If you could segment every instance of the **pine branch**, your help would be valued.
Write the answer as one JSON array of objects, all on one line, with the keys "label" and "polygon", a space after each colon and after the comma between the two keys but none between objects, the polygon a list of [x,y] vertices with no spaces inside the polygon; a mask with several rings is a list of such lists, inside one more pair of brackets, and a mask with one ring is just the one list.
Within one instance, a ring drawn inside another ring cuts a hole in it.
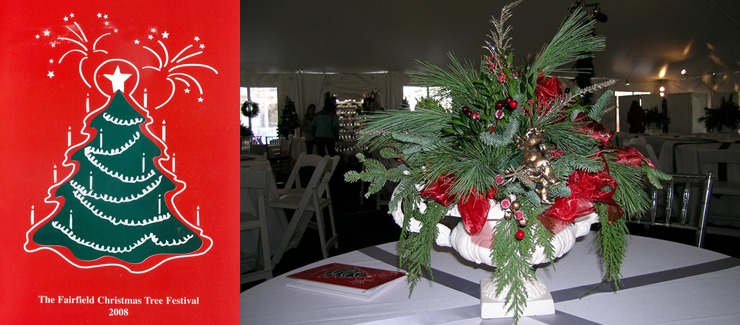
[{"label": "pine branch", "polygon": [[630,165],[623,165],[615,162],[616,156],[612,153],[606,153],[605,156],[609,170],[610,176],[614,178],[619,185],[614,193],[613,198],[623,210],[626,217],[630,218],[641,215],[649,210],[651,204],[643,186],[642,175],[642,166],[638,167]]},{"label": "pine branch", "polygon": [[411,75],[412,82],[442,88],[442,92],[437,96],[450,96],[453,100],[453,104],[457,103],[459,106],[466,105],[475,105],[480,103],[482,99],[475,86],[480,76],[480,68],[467,61],[461,62],[450,53],[448,56],[451,62],[446,69],[440,67],[429,62],[417,61],[421,69],[420,73]]},{"label": "pine branch", "polygon": [[610,89],[603,93],[591,108],[588,114],[588,116],[598,122],[602,120],[603,114],[609,111],[610,107],[607,106],[611,101],[614,95],[614,91]]},{"label": "pine branch", "polygon": [[589,155],[595,153],[595,149],[597,142],[596,140],[583,134],[579,131],[578,126],[564,120],[563,122],[554,124],[543,125],[542,129],[547,142],[554,144],[554,149],[563,150],[567,153],[570,153],[580,155]]},{"label": "pine branch", "polygon": [[434,142],[439,140],[442,134],[441,130],[449,124],[450,116],[443,112],[422,109],[414,111],[392,111],[387,114],[381,114],[368,116],[368,122],[359,134],[358,146],[368,146],[370,151],[376,150],[386,146],[392,146],[398,142],[397,138],[401,138],[404,140],[414,140],[419,142],[423,142],[424,147],[433,150]]},{"label": "pine branch", "polygon": [[653,168],[643,162],[642,169],[643,173],[646,177],[648,181],[654,188],[661,189],[663,188],[663,181],[667,181],[673,178],[671,176],[655,168]]},{"label": "pine branch", "polygon": [[540,52],[540,56],[536,58],[529,73],[535,76],[541,71],[546,75],[550,75],[555,69],[568,63],[574,62],[580,59],[590,57],[592,52],[604,50],[605,44],[605,40],[603,36],[598,36],[593,33],[593,29],[595,21],[590,18],[588,13],[578,7],[565,21],[550,43]]}]

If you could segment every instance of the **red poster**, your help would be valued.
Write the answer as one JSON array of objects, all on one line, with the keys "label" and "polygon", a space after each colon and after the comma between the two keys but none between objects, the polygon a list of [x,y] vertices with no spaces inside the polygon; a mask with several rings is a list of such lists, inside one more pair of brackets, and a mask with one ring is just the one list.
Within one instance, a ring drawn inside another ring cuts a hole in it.
[{"label": "red poster", "polygon": [[174,2],[131,0],[127,1],[6,1],[0,6],[2,51],[0,85],[0,105],[2,112],[0,151],[0,209],[3,220],[0,250],[3,263],[0,273],[0,319],[9,324],[101,324],[105,323],[208,324],[238,324],[238,246],[238,134],[236,105],[239,99],[239,2],[235,0]]}]

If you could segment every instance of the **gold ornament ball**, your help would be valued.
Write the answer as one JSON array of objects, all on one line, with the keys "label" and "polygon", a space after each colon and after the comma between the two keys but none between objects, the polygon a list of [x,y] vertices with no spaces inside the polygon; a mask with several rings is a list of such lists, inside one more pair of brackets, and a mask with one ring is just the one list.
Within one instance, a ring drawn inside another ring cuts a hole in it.
[{"label": "gold ornament ball", "polygon": [[519,201],[515,201],[511,204],[511,208],[515,211],[519,210],[521,207],[521,203]]},{"label": "gold ornament ball", "polygon": [[525,218],[523,218],[519,220],[518,219],[518,223],[520,227],[526,227],[527,225],[527,219]]},{"label": "gold ornament ball", "polygon": [[511,211],[505,211],[504,217],[506,220],[510,220],[512,218],[512,214]]}]

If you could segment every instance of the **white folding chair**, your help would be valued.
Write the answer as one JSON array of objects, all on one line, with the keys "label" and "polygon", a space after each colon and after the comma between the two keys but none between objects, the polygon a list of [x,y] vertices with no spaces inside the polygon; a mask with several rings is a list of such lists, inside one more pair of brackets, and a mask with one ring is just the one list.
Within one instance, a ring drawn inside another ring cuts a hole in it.
[{"label": "white folding chair", "polygon": [[[309,224],[312,228],[316,228],[319,234],[319,238],[321,245],[323,258],[328,258],[328,248],[334,245],[334,248],[338,248],[338,234],[336,228],[329,183],[338,164],[340,159],[340,156],[329,157],[328,155],[324,157],[329,160],[324,173],[317,189],[318,203],[317,209],[323,212],[316,214],[316,221]],[[328,209],[331,236],[327,238],[326,229],[323,218],[323,213],[324,209]]]},{"label": "white folding chair", "polygon": [[263,279],[268,279],[272,278],[273,262],[272,264],[267,225],[266,202],[264,194],[267,188],[267,176],[264,174],[251,174],[241,173],[240,186],[241,214],[240,212],[240,232],[255,231],[258,233],[256,255],[246,254],[242,250],[241,259],[241,268],[250,270],[241,274],[241,284]]},{"label": "white folding chair", "polygon": [[[292,190],[300,189],[304,189],[301,179],[301,169],[305,167],[313,167],[313,164],[305,164],[303,160],[310,159],[316,159],[316,157],[307,157],[307,154],[305,152],[301,152],[298,157],[287,179],[282,188],[278,189],[278,195],[286,194]],[[317,155],[313,155],[313,156],[321,157]]]},{"label": "white folding chair", "polygon": [[317,155],[305,155],[300,161],[302,165],[296,168],[307,167],[313,167],[314,169],[308,184],[302,189],[295,188],[289,191],[279,194],[279,198],[268,202],[269,207],[285,209],[294,211],[284,235],[273,257],[273,266],[279,262],[291,242],[299,242],[309,223],[313,214],[317,214],[317,218],[322,218],[322,214],[319,201],[320,194],[318,190],[321,181],[327,169],[328,159]]},{"label": "white folding chair", "polygon": [[713,185],[712,173],[704,175],[694,175],[672,174],[672,179],[667,181],[661,181],[663,188],[659,189],[649,186],[648,193],[652,201],[652,208],[647,214],[630,218],[627,222],[656,226],[694,230],[696,232],[695,239],[695,246],[703,247],[706,232],[709,206]]}]

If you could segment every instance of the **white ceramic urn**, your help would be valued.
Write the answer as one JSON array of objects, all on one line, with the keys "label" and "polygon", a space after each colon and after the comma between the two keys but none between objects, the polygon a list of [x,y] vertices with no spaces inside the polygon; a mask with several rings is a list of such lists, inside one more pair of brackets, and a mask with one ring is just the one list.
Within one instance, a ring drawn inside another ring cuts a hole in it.
[{"label": "white ceramic urn", "polygon": [[[492,248],[491,246],[494,228],[497,222],[504,218],[504,213],[499,202],[490,199],[491,208],[484,226],[480,232],[471,236],[460,221],[453,230],[442,224],[437,224],[438,234],[435,241],[438,246],[451,247],[464,259],[480,264],[485,264],[494,266],[490,256]],[[592,224],[598,222],[598,216],[595,212],[576,220],[553,236],[552,243],[554,251],[554,258],[560,258],[572,248],[577,238],[586,235],[590,230]],[[521,316],[528,316],[554,314],[554,304],[545,283],[536,277],[525,284],[528,296],[527,306]],[[504,303],[505,289],[499,298],[495,293],[495,282],[491,279],[482,279],[481,284],[481,318],[513,317],[511,313],[507,312]],[[546,255],[542,246],[538,246],[529,261],[531,265],[536,265],[550,262]],[[404,216],[400,206],[391,206],[391,213],[396,223],[402,227]],[[421,228],[421,222],[415,219],[411,219],[407,230],[413,232],[419,232]],[[461,217],[456,205],[451,205],[448,216]],[[421,213],[426,209],[426,205],[422,203],[416,207]],[[515,198],[511,197],[512,203]]]}]

